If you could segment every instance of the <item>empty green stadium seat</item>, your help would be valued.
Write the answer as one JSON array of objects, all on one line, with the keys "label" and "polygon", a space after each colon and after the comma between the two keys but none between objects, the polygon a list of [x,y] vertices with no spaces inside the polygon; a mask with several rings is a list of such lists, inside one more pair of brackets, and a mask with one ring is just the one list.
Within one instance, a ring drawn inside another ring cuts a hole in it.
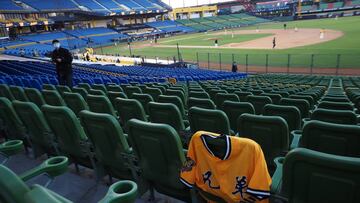
[{"label": "empty green stadium seat", "polygon": [[73,87],[72,90],[73,93],[79,93],[85,100],[88,94],[88,91],[84,88],[78,87]]},{"label": "empty green stadium seat", "polygon": [[144,94],[134,93],[132,94],[132,98],[137,100],[142,104],[143,108],[145,111],[147,115],[149,115],[148,104],[149,102],[153,102],[154,100],[152,96],[148,94]]},{"label": "empty green stadium seat", "polygon": [[216,109],[216,105],[215,104],[212,100],[208,99],[196,98],[190,97],[188,100],[188,107],[189,109],[193,107],[196,107],[210,109]]},{"label": "empty green stadium seat", "polygon": [[263,115],[268,116],[279,116],[283,118],[287,123],[288,124],[289,132],[293,131],[294,130],[300,130],[301,128],[301,117],[300,112],[296,107],[292,106],[286,106],[270,104],[266,104],[263,110]]},{"label": "empty green stadium seat", "polygon": [[5,130],[6,136],[9,139],[19,139],[23,140],[26,139],[26,129],[23,123],[18,116],[14,109],[12,104],[10,100],[4,97],[0,97],[0,117],[2,126],[1,127],[2,130]]},{"label": "empty green stadium seat", "polygon": [[162,95],[162,91],[158,88],[152,88],[148,87],[144,89],[143,92],[144,94],[148,94],[151,95],[154,101],[158,101],[159,96]]},{"label": "empty green stadium seat", "polygon": [[355,113],[354,111],[346,110],[337,110],[317,108],[317,109],[312,112],[310,119],[312,120],[316,120],[333,123],[342,124],[355,125],[359,123],[359,118]]},{"label": "empty green stadium seat", "polygon": [[260,114],[262,113],[264,106],[268,104],[272,104],[272,101],[270,97],[264,96],[249,95],[248,97],[247,95],[247,102],[251,103],[253,105],[255,110],[255,114],[259,115]]},{"label": "empty green stadium seat", "polygon": [[[87,110],[80,112],[80,118],[85,132],[94,147],[94,150],[97,160],[105,170],[109,174],[115,177],[123,179],[123,178],[132,180],[133,176],[126,160],[126,156],[131,154],[131,149],[128,143],[120,125],[116,118],[108,114],[98,113],[94,113]],[[99,174],[100,177],[106,174]]]},{"label": "empty green stadium seat", "polygon": [[135,118],[140,120],[147,121],[147,119],[144,108],[140,102],[134,99],[128,99],[120,98],[116,98],[115,101],[115,107],[118,113],[123,126],[126,126],[127,123],[130,119]]},{"label": "empty green stadium seat", "polygon": [[9,86],[5,84],[0,84],[0,97],[4,97],[10,100],[11,101],[15,99],[13,95],[10,90]]},{"label": "empty green stadium seat", "polygon": [[210,99],[210,98],[209,94],[203,91],[201,92],[194,91],[190,91],[189,93],[189,97],[197,98]]},{"label": "empty green stadium seat", "polygon": [[224,101],[229,101],[240,102],[239,98],[236,94],[222,93],[217,93],[215,96],[215,103],[218,109],[221,109],[222,105],[223,105]]},{"label": "empty green stadium seat", "polygon": [[95,89],[91,89],[88,91],[88,95],[95,95],[102,96],[106,96],[106,94],[103,90]]},{"label": "empty green stadium seat", "polygon": [[48,84],[43,84],[43,88],[41,89],[46,90],[52,90],[50,91],[54,90],[57,90],[55,86],[56,85]]},{"label": "empty green stadium seat", "polygon": [[167,89],[166,94],[164,95],[177,96],[180,98],[184,105],[186,105],[186,101],[184,92],[180,90]]},{"label": "empty green stadium seat", "polygon": [[126,94],[128,98],[132,98],[132,94],[135,93],[142,93],[142,91],[139,87],[135,86],[126,86],[124,89],[124,91]]},{"label": "empty green stadium seat", "polygon": [[149,108],[150,121],[154,123],[162,123],[167,124],[171,126],[178,132],[184,130],[185,130],[185,124],[182,116],[179,110],[176,105],[169,103],[164,103],[150,102],[148,106]]},{"label": "empty green stadium seat", "polygon": [[222,134],[232,135],[233,134],[230,128],[230,126],[229,121],[227,116],[223,111],[219,110],[207,109],[196,107],[192,107],[191,109],[190,107],[188,118],[189,116],[190,128],[193,133],[194,133],[198,131],[207,131]]},{"label": "empty green stadium seat", "polygon": [[154,200],[154,189],[160,193],[182,200],[186,202],[190,202],[190,191],[180,181],[180,172],[179,170],[185,161],[185,156],[182,147],[180,139],[176,131],[170,126],[166,124],[147,123],[136,119],[133,119],[128,122],[128,128],[129,138],[132,144],[132,147],[139,160],[139,166],[142,172],[142,178],[147,181],[150,187],[152,197],[151,200]]},{"label": "empty green stadium seat", "polygon": [[297,99],[304,99],[308,101],[311,109],[313,109],[314,105],[315,105],[315,101],[312,96],[308,95],[292,95],[288,98]]},{"label": "empty green stadium seat", "polygon": [[86,83],[80,83],[76,86],[82,88],[83,88],[87,91],[91,91],[89,90],[92,89],[90,84]]},{"label": "empty green stadium seat", "polygon": [[26,95],[30,102],[32,102],[36,104],[39,108],[46,103],[41,93],[38,89],[32,88],[25,88],[25,90],[24,90]]},{"label": "empty green stadium seat", "polygon": [[31,141],[33,150],[35,157],[37,157],[45,153],[51,155],[58,154],[57,148],[55,142],[55,137],[47,123],[43,114],[39,108],[35,104],[30,102],[26,102],[14,101],[13,103],[14,109],[27,130],[27,134],[28,134]]},{"label": "empty green stadium seat", "polygon": [[29,101],[25,93],[23,88],[18,86],[10,86],[9,88],[11,92],[14,97],[14,99],[20,101],[25,101],[23,102]]},{"label": "empty green stadium seat", "polygon": [[77,115],[83,110],[89,110],[89,108],[85,100],[79,93],[65,92],[63,96],[64,99],[68,107]]},{"label": "empty green stadium seat", "polygon": [[62,97],[64,93],[67,92],[72,92],[72,91],[68,86],[62,85],[57,85],[56,88],[58,92],[59,92]]},{"label": "empty green stadium seat", "polygon": [[117,117],[117,115],[113,106],[108,98],[108,97],[100,95],[88,95],[87,98],[87,103],[89,107],[90,111],[97,113],[104,113],[109,114],[115,117]]},{"label": "empty green stadium seat", "polygon": [[118,85],[107,85],[106,88],[109,93],[110,91],[113,92],[123,92],[123,89]]},{"label": "empty green stadium seat", "polygon": [[43,90],[42,93],[43,96],[46,103],[46,104],[54,106],[66,106],[66,104],[62,97],[61,96],[58,92],[59,91],[53,90]]},{"label": "empty green stadium seat", "polygon": [[259,95],[264,96],[266,96],[270,97],[274,105],[275,104],[279,104],[280,101],[282,97],[280,94],[267,93],[263,93]]},{"label": "empty green stadium seat", "polygon": [[284,155],[289,149],[289,135],[288,126],[285,120],[278,116],[266,116],[247,114],[242,114],[237,121],[237,131],[239,136],[242,137],[251,139],[258,143],[261,147],[263,151],[268,165],[269,171],[273,171],[274,167],[273,159],[277,157]]},{"label": "empty green stadium seat", "polygon": [[160,95],[158,98],[158,102],[161,103],[171,103],[177,106],[183,118],[183,119],[187,119],[187,112],[185,110],[184,105],[182,101],[179,97],[175,96],[164,95]]},{"label": "empty green stadium seat", "polygon": [[301,117],[304,118],[308,118],[310,115],[309,110],[310,112],[310,105],[308,101],[304,99],[298,99],[282,98],[280,101],[279,105],[290,106],[294,106],[298,108],[301,114]]},{"label": "empty green stadium seat", "polygon": [[248,102],[241,102],[225,101],[222,106],[222,109],[226,114],[229,120],[231,129],[235,132],[236,132],[237,126],[237,119],[238,119],[240,115],[245,114],[243,113],[255,114],[255,110],[252,104]]},{"label": "empty green stadium seat", "polygon": [[107,90],[106,86],[103,84],[93,84],[92,87],[92,89],[96,90],[100,90],[104,92],[106,95],[108,91]]},{"label": "empty green stadium seat", "polygon": [[320,108],[328,109],[339,110],[348,110],[353,111],[354,109],[354,107],[352,103],[346,102],[333,102],[327,101],[323,101],[319,103],[317,107]]},{"label": "empty green stadium seat", "polygon": [[118,92],[108,91],[108,97],[111,102],[113,105],[114,107],[115,105],[115,99],[118,98],[118,97],[127,99],[128,98],[126,94],[123,92]]},{"label": "empty green stadium seat", "polygon": [[250,92],[246,92],[237,91],[233,92],[237,95],[238,95],[239,98],[241,102],[246,102],[247,100],[247,96],[252,95],[254,95]]}]

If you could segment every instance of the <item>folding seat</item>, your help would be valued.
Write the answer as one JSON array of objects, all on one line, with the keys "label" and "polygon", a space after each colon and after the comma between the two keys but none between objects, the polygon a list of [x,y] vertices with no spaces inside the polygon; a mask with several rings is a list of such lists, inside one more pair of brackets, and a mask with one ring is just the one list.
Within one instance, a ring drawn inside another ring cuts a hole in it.
[{"label": "folding seat", "polygon": [[76,86],[82,88],[83,88],[87,91],[91,91],[89,90],[92,89],[90,84],[86,83],[80,83]]},{"label": "folding seat", "polygon": [[[111,176],[122,179],[131,179],[135,178],[134,171],[133,173],[129,165],[133,162],[128,162],[126,157],[131,156],[132,150],[129,145],[125,136],[119,123],[115,117],[108,114],[90,112],[90,111],[85,110],[80,113],[80,119],[85,132],[94,147],[95,156],[99,164],[101,165],[105,172]],[[99,174],[101,178],[101,176],[107,174]]]},{"label": "folding seat", "polygon": [[215,94],[222,93],[226,94],[228,92],[226,90],[216,89],[212,89],[208,91],[209,95],[210,95],[210,99],[213,101],[217,100],[216,99],[215,96],[217,95]]},{"label": "folding seat", "polygon": [[116,98],[115,101],[115,109],[116,109],[121,121],[124,127],[126,124],[130,119],[135,118],[140,120],[147,121],[147,119],[145,111],[141,103],[138,101],[134,99],[128,99],[120,98]]},{"label": "folding seat", "polygon": [[195,133],[196,132],[201,130],[202,131],[206,131],[223,134],[232,135],[233,133],[230,128],[230,126],[229,121],[227,116],[223,111],[219,110],[207,109],[197,107],[193,107],[189,109],[189,116],[188,114],[189,119],[191,132]]},{"label": "folding seat", "polygon": [[263,93],[265,92],[262,90],[250,90],[252,91],[248,91],[254,94],[252,95],[257,95],[258,96],[262,94]]},{"label": "folding seat", "polygon": [[337,155],[346,156],[360,157],[360,126],[354,125],[347,125],[331,123],[313,120],[306,123],[303,128],[302,133],[300,137],[299,147],[302,147],[314,150]]},{"label": "folding seat", "polygon": [[136,86],[139,87],[143,93],[143,91],[148,87],[144,84],[141,84]]},{"label": "folding seat", "polygon": [[306,95],[292,95],[288,98],[297,99],[304,99],[308,101],[310,106],[310,109],[313,109],[315,104],[315,101],[312,96]]},{"label": "folding seat", "polygon": [[195,98],[191,97],[188,100],[188,107],[189,109],[193,107],[197,107],[209,109],[216,109],[216,105],[215,104],[212,100],[208,99]]},{"label": "folding seat", "polygon": [[143,92],[144,94],[148,94],[151,95],[154,101],[158,101],[160,95],[162,95],[162,91],[158,88],[152,88],[148,87],[144,89]]},{"label": "folding seat", "polygon": [[236,94],[222,93],[217,93],[215,96],[215,103],[218,109],[222,109],[221,108],[224,101],[229,101],[240,102],[239,98]]},{"label": "folding seat", "polygon": [[128,98],[132,98],[132,94],[135,93],[142,93],[142,91],[139,87],[135,86],[126,86],[124,89],[125,92]]},{"label": "folding seat", "polygon": [[351,101],[346,97],[345,96],[343,97],[337,97],[325,96],[320,100],[322,101],[337,102],[343,102],[347,103]]},{"label": "folding seat", "polygon": [[275,94],[279,94],[283,97],[281,98],[287,98],[291,95],[287,92],[285,91],[271,91],[273,92],[269,92]]},{"label": "folding seat", "polygon": [[292,106],[286,106],[270,104],[266,104],[264,108],[262,114],[266,116],[279,116],[283,118],[287,123],[288,124],[289,132],[293,131],[294,130],[300,130],[301,128],[301,117],[300,112],[296,107]]},{"label": "folding seat", "polygon": [[177,96],[180,98],[186,108],[186,101],[184,92],[183,92],[180,90],[167,89],[166,94],[164,95]]},{"label": "folding seat", "polygon": [[149,102],[153,102],[154,100],[151,95],[147,94],[145,94],[133,93],[132,95],[132,99],[138,100],[142,105],[146,113],[146,115],[150,115],[149,114],[148,106],[147,106]]},{"label": "folding seat", "polygon": [[[4,97],[0,97],[0,110],[1,130],[5,130],[6,136],[9,139],[15,139],[26,140],[26,129],[23,123],[18,116],[15,111],[11,102],[11,101]],[[26,146],[27,145],[29,144],[25,142]]]},{"label": "folding seat", "polygon": [[55,86],[56,85],[48,84],[43,84],[43,85],[42,89],[45,90],[57,90]]},{"label": "folding seat", "polygon": [[22,101],[28,101],[28,99],[24,91],[23,87],[15,86],[10,86],[9,88],[11,92],[14,97],[15,100]]},{"label": "folding seat", "polygon": [[187,127],[188,123],[185,123],[181,114],[179,110],[176,105],[169,103],[164,103],[150,102],[148,105],[149,109],[150,121],[153,123],[162,123],[167,124],[171,126],[179,133],[180,133],[184,132],[186,127]]},{"label": "folding seat", "polygon": [[100,90],[91,89],[88,91],[88,95],[95,95],[102,96],[106,96],[106,93],[104,91]]},{"label": "folding seat", "polygon": [[187,202],[191,202],[191,197],[189,189],[180,182],[179,166],[180,168],[186,160],[179,136],[173,128],[166,124],[161,124],[144,122],[136,119],[131,119],[128,123],[128,128],[129,138],[132,144],[132,148],[139,161],[139,166],[142,172],[142,178],[149,184],[150,190],[151,200],[154,200],[154,189],[158,192],[181,200]]},{"label": "folding seat", "polygon": [[56,88],[58,92],[59,92],[62,97],[64,93],[67,92],[72,92],[72,90],[67,86],[61,85],[57,85]]},{"label": "folding seat", "polygon": [[99,95],[88,95],[87,98],[87,103],[91,112],[100,113],[104,113],[109,114],[117,118],[117,115],[113,106],[109,99],[105,96]]},{"label": "folding seat", "polygon": [[59,91],[53,90],[44,90],[43,89],[42,94],[45,100],[46,104],[54,106],[66,106],[66,104],[62,97],[61,96],[58,92]]},{"label": "folding seat", "polygon": [[92,89],[96,90],[100,90],[104,92],[106,95],[107,93],[107,89],[105,85],[103,84],[93,84],[92,87]]},{"label": "folding seat", "polygon": [[282,98],[279,103],[279,105],[290,106],[294,106],[298,108],[301,114],[301,118],[308,118],[310,115],[310,111],[309,113],[310,107],[310,105],[308,101],[304,99],[298,99]]},{"label": "folding seat", "polygon": [[239,98],[241,102],[246,102],[247,96],[252,95],[254,95],[250,92],[246,92],[236,91],[234,92],[237,96],[238,95]]},{"label": "folding seat", "polygon": [[259,115],[260,114],[262,113],[264,106],[268,104],[272,104],[272,101],[270,97],[264,96],[249,95],[248,97],[247,95],[247,101],[253,105],[255,110],[255,114]]},{"label": "folding seat", "polygon": [[124,92],[122,88],[118,85],[107,85],[106,88],[108,92],[112,91],[113,92]]},{"label": "folding seat", "polygon": [[166,92],[166,86],[158,85],[153,85],[152,88],[157,88],[161,90],[162,94],[165,94]]},{"label": "folding seat", "polygon": [[231,129],[235,132],[236,132],[237,123],[237,119],[238,119],[240,115],[245,114],[243,113],[255,114],[255,110],[252,104],[248,102],[241,102],[225,101],[222,106],[221,108],[226,114],[229,120]]},{"label": "folding seat", "polygon": [[184,107],[184,105],[179,97],[175,96],[164,95],[160,95],[158,99],[158,102],[161,103],[171,103],[177,106],[180,112],[183,119],[187,120],[187,112]]},{"label": "folding seat", "polygon": [[197,92],[199,91],[194,92],[196,91],[190,91],[189,94],[189,98],[191,97],[195,98],[210,99],[210,97],[208,93],[204,91],[200,92],[201,91]]},{"label": "folding seat", "polygon": [[87,90],[85,88],[77,87],[73,87],[72,90],[73,93],[79,93],[85,100],[88,94]]},{"label": "folding seat", "polygon": [[[90,145],[87,141],[87,137],[81,125],[79,120],[76,116],[72,110],[67,107],[58,107],[54,106],[44,105],[41,109],[50,128],[54,134],[57,140],[59,149],[63,154],[70,158],[71,161],[75,163],[75,165],[80,164],[92,168],[96,169],[95,167],[93,158],[91,154]],[[68,94],[75,94],[73,93],[65,93]]]},{"label": "folding seat", "polygon": [[285,199],[289,202],[305,203],[316,202],[344,202],[353,203],[360,202],[359,190],[360,184],[360,159],[351,157],[337,156],[302,148],[298,148],[289,152],[285,158],[281,158],[277,160],[277,169],[272,179],[271,193],[281,197],[281,199]]},{"label": "folding seat", "polygon": [[353,111],[358,109],[354,109],[354,107],[352,103],[346,102],[333,102],[327,101],[323,101],[319,103],[317,107],[320,108],[326,109],[341,110],[348,110]]},{"label": "folding seat", "polygon": [[10,101],[15,100],[15,99],[11,91],[10,90],[9,86],[5,84],[0,84],[0,97],[4,97],[10,100]]},{"label": "folding seat", "polygon": [[270,97],[274,105],[275,104],[279,104],[280,99],[281,101],[282,96],[279,94],[267,93],[263,93],[259,95],[261,96],[265,96]]},{"label": "folding seat", "polygon": [[310,120],[316,120],[333,123],[341,124],[356,125],[359,123],[360,119],[360,117],[356,115],[354,111],[346,110],[335,110],[318,108],[311,114]]},{"label": "folding seat", "polygon": [[26,102],[14,101],[13,103],[14,109],[27,130],[27,134],[28,134],[31,141],[34,154],[35,158],[45,153],[51,155],[58,154],[57,148],[55,142],[55,138],[45,119],[43,114],[39,108],[35,104],[30,102]]},{"label": "folding seat", "polygon": [[69,92],[65,92],[63,96],[64,100],[66,103],[67,107],[69,107],[77,116],[83,110],[89,110],[89,108],[84,98],[78,93]]},{"label": "folding seat", "polygon": [[118,92],[108,91],[108,97],[111,102],[113,105],[114,107],[115,105],[115,99],[118,98],[118,97],[127,99],[128,98],[126,94],[123,92]]},{"label": "folding seat", "polygon": [[289,149],[289,133],[288,126],[285,120],[278,116],[267,116],[247,114],[242,114],[237,121],[237,130],[239,137],[242,137],[251,139],[258,143],[261,147],[264,153],[267,163],[269,171],[273,173],[274,165],[273,160],[277,157],[285,154]]}]

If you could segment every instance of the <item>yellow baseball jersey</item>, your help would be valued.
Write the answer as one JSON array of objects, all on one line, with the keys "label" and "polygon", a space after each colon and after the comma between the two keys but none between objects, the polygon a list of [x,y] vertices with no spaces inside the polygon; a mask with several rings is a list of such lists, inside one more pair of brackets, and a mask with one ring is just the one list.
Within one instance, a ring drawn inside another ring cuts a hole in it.
[{"label": "yellow baseball jersey", "polygon": [[[270,195],[271,178],[268,172],[266,162],[261,147],[255,142],[249,139],[211,133],[203,131],[199,131],[193,135],[190,142],[187,155],[187,159],[181,171],[180,180],[187,186],[191,188],[195,185],[202,190],[222,198],[227,202],[259,202],[263,203],[267,202]],[[226,144],[226,149],[223,149],[223,157],[218,157],[220,154],[213,151],[208,139],[223,139]]]}]

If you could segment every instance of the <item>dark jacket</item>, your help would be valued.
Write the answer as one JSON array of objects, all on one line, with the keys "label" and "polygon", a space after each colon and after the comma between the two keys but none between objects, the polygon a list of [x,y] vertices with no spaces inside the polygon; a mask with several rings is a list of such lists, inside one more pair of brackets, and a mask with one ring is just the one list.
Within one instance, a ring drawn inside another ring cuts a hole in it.
[{"label": "dark jacket", "polygon": [[[52,60],[56,65],[56,70],[57,74],[67,74],[72,72],[72,62],[73,58],[71,53],[67,49],[60,47],[59,49],[55,49],[52,53]],[[61,59],[61,62],[57,62],[58,57],[59,58]]]},{"label": "dark jacket", "polygon": [[238,68],[237,69],[237,65],[238,64],[234,63],[232,65],[232,72],[237,72]]}]

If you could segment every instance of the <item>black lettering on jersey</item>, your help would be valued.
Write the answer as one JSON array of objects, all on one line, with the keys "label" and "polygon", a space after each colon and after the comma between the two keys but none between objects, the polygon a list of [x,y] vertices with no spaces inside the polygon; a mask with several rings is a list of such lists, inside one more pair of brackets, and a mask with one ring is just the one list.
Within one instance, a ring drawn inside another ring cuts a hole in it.
[{"label": "black lettering on jersey", "polygon": [[242,176],[241,179],[238,175],[236,178],[236,180],[235,191],[231,193],[233,194],[236,195],[234,194],[240,193],[242,199],[244,198],[243,195],[244,192],[246,191],[247,185],[246,186],[247,181],[245,176]]},{"label": "black lettering on jersey", "polygon": [[211,179],[210,179],[212,175],[212,172],[211,171],[207,171],[207,172],[203,174],[203,180],[205,184],[207,183],[210,188],[213,189],[220,189],[220,186],[212,186],[211,183]]}]

